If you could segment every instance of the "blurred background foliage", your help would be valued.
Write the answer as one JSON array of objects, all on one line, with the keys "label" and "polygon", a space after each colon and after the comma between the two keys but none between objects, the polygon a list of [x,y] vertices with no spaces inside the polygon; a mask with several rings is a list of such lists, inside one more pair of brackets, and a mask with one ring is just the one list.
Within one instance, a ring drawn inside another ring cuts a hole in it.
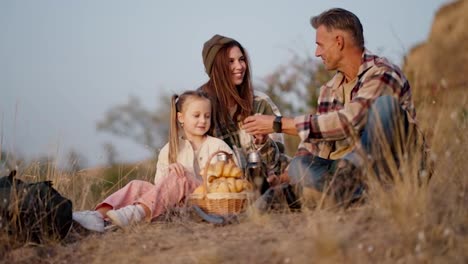
[{"label": "blurred background foliage", "polygon": [[[295,53],[289,61],[277,67],[272,73],[265,77],[254,83],[255,90],[262,91],[269,95],[285,116],[290,116],[298,114],[311,112],[316,106],[319,88],[324,83],[332,77],[333,73],[326,71],[322,63],[306,54],[301,54]],[[153,156],[157,156],[158,150],[167,142],[170,111],[170,95],[163,93],[159,98],[157,105],[160,107],[153,110],[146,109],[137,97],[131,95],[126,103],[112,107],[97,125],[97,130],[130,139],[136,143],[148,149]],[[299,143],[297,137],[290,137],[286,136],[286,150],[289,155],[293,155],[296,148]]]}]

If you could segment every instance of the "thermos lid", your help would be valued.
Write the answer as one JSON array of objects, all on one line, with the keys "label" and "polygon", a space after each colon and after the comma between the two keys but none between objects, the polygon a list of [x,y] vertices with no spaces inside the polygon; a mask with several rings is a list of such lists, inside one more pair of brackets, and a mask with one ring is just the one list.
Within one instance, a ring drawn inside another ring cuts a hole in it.
[{"label": "thermos lid", "polygon": [[253,151],[249,153],[248,154],[248,162],[260,162],[260,155],[257,153],[259,152]]}]

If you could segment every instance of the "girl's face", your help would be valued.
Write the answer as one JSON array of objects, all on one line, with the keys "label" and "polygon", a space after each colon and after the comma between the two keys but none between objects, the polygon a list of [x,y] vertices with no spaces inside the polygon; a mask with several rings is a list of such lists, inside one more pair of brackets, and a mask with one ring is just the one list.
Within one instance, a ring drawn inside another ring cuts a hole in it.
[{"label": "girl's face", "polygon": [[187,98],[187,99],[182,107],[182,111],[177,113],[178,121],[183,125],[183,129],[187,138],[190,139],[196,137],[201,137],[205,135],[209,129],[211,124],[211,103],[208,99],[202,98]]},{"label": "girl's face", "polygon": [[247,67],[246,60],[243,54],[238,46],[234,46],[228,51],[229,61],[229,65],[231,73],[232,78],[232,82],[236,85],[240,85],[243,82],[245,74]]}]

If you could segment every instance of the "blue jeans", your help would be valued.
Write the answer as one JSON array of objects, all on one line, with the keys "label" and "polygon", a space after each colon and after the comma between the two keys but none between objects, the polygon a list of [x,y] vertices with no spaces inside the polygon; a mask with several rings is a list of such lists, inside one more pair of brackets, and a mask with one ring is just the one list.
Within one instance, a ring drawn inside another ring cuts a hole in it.
[{"label": "blue jeans", "polygon": [[[390,147],[391,153],[397,164],[400,151],[399,147],[402,139],[404,141],[410,127],[405,112],[394,97],[387,95],[378,97],[369,109],[367,122],[360,136],[360,140],[365,154],[375,157],[375,153],[382,153],[382,149],[386,146]],[[292,184],[299,184],[305,187],[314,188],[322,192],[324,186],[330,175],[334,174],[338,160],[324,159],[311,154],[293,158],[289,165],[288,174]],[[347,160],[357,167],[362,167],[368,159],[354,149],[353,151],[344,156],[343,159]]]}]

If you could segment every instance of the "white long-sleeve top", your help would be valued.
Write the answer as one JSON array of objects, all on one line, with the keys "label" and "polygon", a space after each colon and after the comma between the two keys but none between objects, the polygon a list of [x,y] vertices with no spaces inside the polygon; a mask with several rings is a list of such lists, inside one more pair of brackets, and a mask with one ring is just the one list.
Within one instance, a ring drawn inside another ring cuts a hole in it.
[{"label": "white long-sleeve top", "polygon": [[[190,142],[182,137],[179,140],[179,147],[177,159],[177,163],[181,164],[185,167],[186,171],[193,173],[197,177],[201,179],[201,177],[199,174],[199,170],[205,166],[208,159],[214,152],[221,150],[231,154],[233,153],[231,148],[222,140],[211,136],[207,136],[206,140],[202,144],[198,152],[198,158]],[[168,174],[169,160],[169,142],[161,150],[158,159],[155,178],[154,181],[155,182],[160,178]],[[215,163],[216,159],[214,157],[211,161],[211,163]]]}]

